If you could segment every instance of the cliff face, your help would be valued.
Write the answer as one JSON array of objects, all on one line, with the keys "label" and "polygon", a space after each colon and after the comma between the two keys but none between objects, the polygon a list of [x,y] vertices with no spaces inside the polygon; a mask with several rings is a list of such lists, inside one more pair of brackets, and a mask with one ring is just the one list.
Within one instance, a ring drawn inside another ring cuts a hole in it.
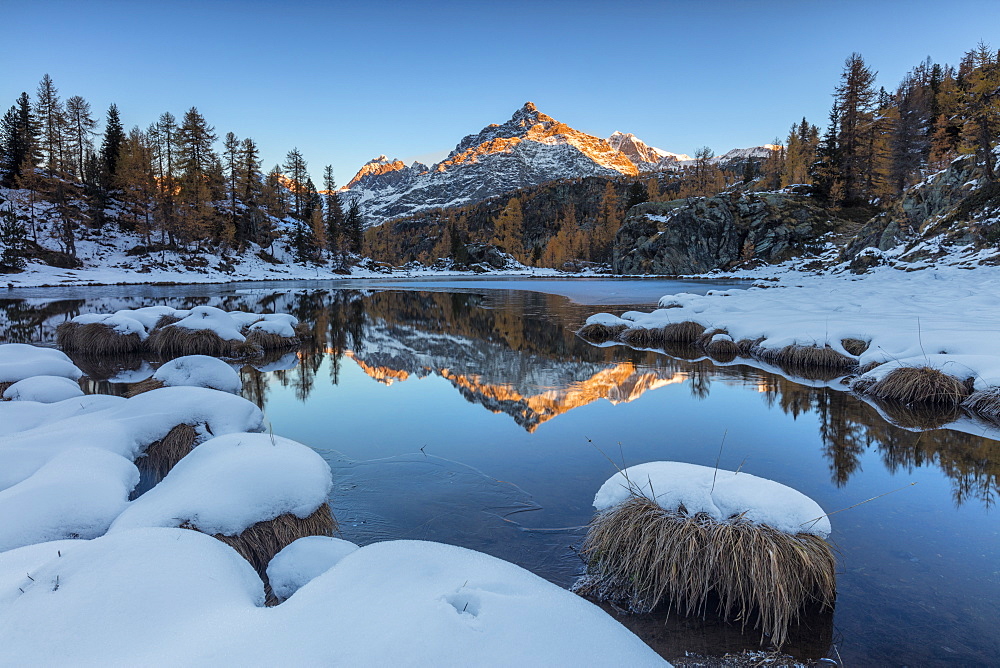
[{"label": "cliff face", "polygon": [[783,261],[804,252],[824,234],[849,227],[850,223],[835,218],[803,196],[772,193],[724,193],[713,197],[685,199],[662,203],[643,203],[630,210],[615,239],[613,268],[616,273],[694,274],[719,269],[731,269],[742,263]]}]

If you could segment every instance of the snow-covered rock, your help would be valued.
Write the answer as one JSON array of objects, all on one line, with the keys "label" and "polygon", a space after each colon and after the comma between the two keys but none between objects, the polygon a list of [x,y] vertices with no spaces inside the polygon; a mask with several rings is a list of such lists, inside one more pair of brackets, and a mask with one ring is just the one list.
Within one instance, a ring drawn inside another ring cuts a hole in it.
[{"label": "snow-covered rock", "polygon": [[798,491],[777,482],[741,472],[736,472],[680,462],[651,462],[622,469],[603,484],[595,497],[594,506],[599,510],[604,510],[638,495],[648,498],[667,510],[675,510],[683,505],[689,515],[704,513],[721,522],[736,516],[755,523],[768,525],[785,533],[811,533],[826,539],[831,530],[829,518],[815,501]]}]

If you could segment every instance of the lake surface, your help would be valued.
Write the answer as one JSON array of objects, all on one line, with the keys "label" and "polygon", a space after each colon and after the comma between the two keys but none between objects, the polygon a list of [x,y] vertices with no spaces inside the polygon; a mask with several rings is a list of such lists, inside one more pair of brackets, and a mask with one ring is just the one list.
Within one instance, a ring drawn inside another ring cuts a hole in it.
[{"label": "lake surface", "polygon": [[[733,287],[700,282],[585,280],[449,281],[350,281],[178,286],[123,286],[10,290],[0,293],[0,341],[53,342],[55,325],[77,314],[159,304],[182,308],[206,304],[230,310],[289,312],[312,325],[316,339],[300,352],[242,368],[245,396],[261,406],[275,433],[308,444],[323,454],[334,470],[335,486],[331,502],[345,538],[361,544],[396,538],[435,540],[470,547],[511,561],[566,587],[584,570],[576,549],[593,514],[592,496],[616,468],[653,460],[674,460],[743,471],[782,482],[816,499],[829,513],[892,492],[832,516],[832,541],[838,549],[838,598],[835,613],[795,632],[785,650],[801,658],[840,657],[846,665],[995,665],[1000,652],[1000,521],[995,507],[1000,460],[997,430],[967,420],[960,429],[908,430],[887,421],[876,409],[845,392],[788,379],[743,365],[724,366],[625,348],[591,346],[573,334],[588,315],[598,311],[650,310],[662,294]],[[715,621],[624,619],[666,656],[682,656],[685,650],[713,654],[756,647],[760,635]],[[114,364],[81,358],[77,363],[96,378],[92,390],[120,394],[128,385],[106,379],[133,380],[150,371],[148,363],[137,359]]]}]

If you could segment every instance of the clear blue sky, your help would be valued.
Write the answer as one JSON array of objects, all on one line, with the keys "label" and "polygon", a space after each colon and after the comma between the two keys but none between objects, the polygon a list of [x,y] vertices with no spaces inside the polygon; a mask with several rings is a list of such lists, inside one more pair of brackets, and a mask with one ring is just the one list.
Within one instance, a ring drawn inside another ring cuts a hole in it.
[{"label": "clear blue sky", "polygon": [[492,122],[503,122],[528,99],[540,110],[580,130],[605,137],[615,130],[632,132],[651,145],[689,155],[705,144],[717,152],[770,142],[803,115],[822,127],[845,57],[857,50],[879,74],[878,83],[892,89],[906,71],[928,56],[938,62],[954,64],[981,39],[1000,48],[1000,1],[898,0],[634,2],[476,2],[309,2],[188,2],[12,1],[4,3],[3,56],[0,72],[0,105],[5,110],[23,89],[32,94],[44,72],[51,75],[62,96],[83,95],[102,116],[110,103],[118,103],[124,125],[145,127],[168,109],[178,117],[196,105],[221,136],[229,131],[258,140],[267,170],[296,145],[303,153],[318,184],[323,164],[333,164],[338,184],[344,184],[364,161],[381,154],[408,159],[451,149],[460,138]]}]

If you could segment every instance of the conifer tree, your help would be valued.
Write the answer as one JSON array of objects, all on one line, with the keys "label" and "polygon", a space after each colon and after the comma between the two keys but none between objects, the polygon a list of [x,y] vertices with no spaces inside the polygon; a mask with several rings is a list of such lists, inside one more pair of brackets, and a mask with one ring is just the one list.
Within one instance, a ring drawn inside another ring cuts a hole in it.
[{"label": "conifer tree", "polygon": [[345,227],[349,250],[358,254],[362,253],[362,241],[364,234],[364,222],[358,199],[354,197],[349,205],[345,220]]},{"label": "conifer tree", "polygon": [[0,254],[0,272],[7,273],[15,273],[23,270],[27,265],[24,257],[25,247],[27,243],[27,235],[23,224],[18,220],[12,207],[9,205],[0,211],[0,241],[3,245],[3,250]]},{"label": "conifer tree", "polygon": [[25,171],[33,172],[39,161],[38,148],[38,127],[27,93],[22,92],[17,101],[4,116],[0,125],[0,140],[2,147],[0,157],[0,170],[2,170],[3,185],[7,187],[15,187],[16,182],[24,175]]},{"label": "conifer tree", "polygon": [[307,164],[302,154],[297,148],[293,148],[287,154],[283,167],[288,180],[287,188],[291,194],[292,215],[297,219],[304,220],[303,209],[305,203],[305,181],[307,177]]},{"label": "conifer tree", "polygon": [[342,261],[341,254],[342,235],[344,230],[345,220],[342,202],[336,186],[331,165],[327,165],[324,169],[323,185],[325,202],[324,223],[327,249],[335,266],[339,266]]},{"label": "conifer tree", "polygon": [[264,245],[271,232],[270,226],[265,224],[266,218],[263,209],[261,163],[256,143],[250,138],[245,138],[240,145],[240,167],[238,171],[239,182],[237,183],[244,211],[238,220],[237,233],[237,241],[241,246],[248,241]]},{"label": "conifer tree", "polygon": [[878,95],[874,87],[875,73],[867,67],[860,54],[854,52],[846,61],[841,77],[841,82],[836,89],[835,98],[838,112],[839,128],[838,142],[839,158],[838,171],[843,188],[842,203],[849,206],[867,202],[871,196],[872,180],[871,176],[874,160],[872,135],[875,131],[873,113]]},{"label": "conifer tree", "polygon": [[178,213],[180,232],[188,239],[204,239],[215,230],[215,212],[211,206],[213,183],[221,174],[213,174],[218,161],[212,146],[216,138],[214,130],[194,106],[186,112],[178,132],[177,149],[177,167],[180,173],[180,189],[181,207]]},{"label": "conifer tree", "polygon": [[625,206],[625,210],[627,211],[638,204],[646,202],[650,200],[650,196],[647,185],[642,182],[637,180],[630,185],[627,195],[627,200]]},{"label": "conifer tree", "polygon": [[121,146],[125,138],[124,128],[121,123],[117,106],[113,103],[108,109],[104,135],[100,153],[102,166],[106,176],[106,183],[111,184],[116,175]]},{"label": "conifer tree", "polygon": [[962,127],[963,148],[974,155],[978,164],[983,168],[986,178],[991,181],[995,181],[997,177],[995,167],[996,159],[993,150],[1000,133],[1000,65],[997,61],[997,57],[984,42],[980,42],[975,49],[965,56],[971,67],[965,76],[963,94],[961,99],[965,110],[965,120]]},{"label": "conifer tree", "polygon": [[98,122],[92,116],[90,103],[80,96],[72,96],[66,100],[67,146],[68,152],[71,156],[71,168],[78,180],[83,180],[87,154],[93,150],[93,138],[96,134],[95,128]]},{"label": "conifer tree", "polygon": [[40,127],[40,145],[44,168],[50,176],[62,171],[63,165],[63,154],[65,131],[65,111],[53,81],[49,75],[45,74],[38,86],[36,93],[36,113]]}]

